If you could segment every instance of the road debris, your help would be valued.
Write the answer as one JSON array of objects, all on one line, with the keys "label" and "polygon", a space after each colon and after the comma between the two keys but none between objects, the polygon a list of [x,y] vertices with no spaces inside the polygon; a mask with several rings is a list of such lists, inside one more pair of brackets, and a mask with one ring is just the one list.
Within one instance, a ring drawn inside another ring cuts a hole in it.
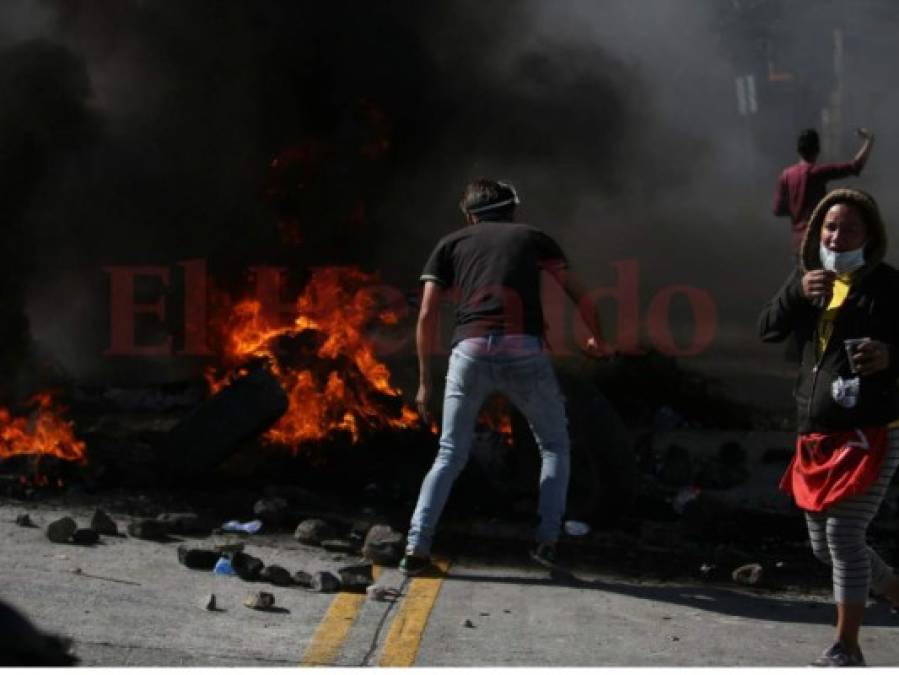
[{"label": "road debris", "polygon": [[69,543],[77,527],[75,520],[70,517],[64,517],[50,523],[46,529],[46,535],[51,542],[56,543]]},{"label": "road debris", "polygon": [[741,566],[733,571],[732,577],[735,582],[745,585],[757,585],[761,579],[764,570],[760,564],[754,563]]},{"label": "road debris", "polygon": [[362,550],[363,555],[372,562],[381,565],[390,566],[398,564],[404,555],[405,543],[405,538],[403,534],[384,524],[378,524],[371,527],[366,534]]},{"label": "road debris", "polygon": [[373,566],[369,564],[353,565],[340,568],[338,574],[343,590],[363,590],[374,583],[373,574]]},{"label": "road debris", "polygon": [[227,521],[221,526],[221,530],[225,532],[238,532],[248,534],[256,534],[263,528],[263,522],[259,519],[242,523],[242,522],[235,520]]},{"label": "road debris", "polygon": [[33,528],[38,526],[31,520],[29,513],[25,513],[17,516],[15,521],[16,525],[22,527],[26,527]]},{"label": "road debris", "polygon": [[202,601],[202,607],[207,611],[216,611],[217,609],[216,598],[215,594],[210,594]]},{"label": "road debris", "polygon": [[168,528],[166,523],[155,519],[148,519],[139,519],[128,524],[126,529],[129,536],[138,539],[154,541],[164,541],[168,536]]},{"label": "road debris", "polygon": [[289,586],[293,584],[293,580],[290,573],[283,567],[276,565],[268,565],[261,570],[259,576],[259,580],[279,586]]},{"label": "road debris", "polygon": [[322,593],[330,593],[337,592],[340,588],[340,581],[336,576],[329,572],[325,571],[320,571],[312,576],[312,590]]},{"label": "road debris", "polygon": [[97,575],[84,572],[81,567],[76,567],[69,570],[72,574],[83,577],[88,578],[136,586],[141,586],[142,584],[138,582],[110,577],[101,575]]},{"label": "road debris", "polygon": [[264,562],[260,559],[242,552],[237,552],[231,558],[231,564],[236,574],[242,579],[246,581],[257,581],[264,566]]},{"label": "road debris", "polygon": [[231,557],[224,555],[218,559],[213,568],[213,573],[222,576],[233,576],[237,574],[232,565]]},{"label": "road debris", "polygon": [[308,588],[313,588],[314,584],[313,576],[304,570],[297,570],[292,576],[293,582],[297,585]]},{"label": "road debris", "polygon": [[322,541],[333,538],[336,534],[332,526],[323,520],[315,518],[303,520],[297,527],[293,537],[300,543],[311,545],[320,545]]},{"label": "road debris", "polygon": [[275,604],[275,599],[273,594],[261,591],[248,595],[245,599],[243,604],[247,607],[255,610],[259,610],[263,611],[272,609]]},{"label": "road debris", "polygon": [[381,586],[373,583],[366,588],[366,596],[371,600],[381,602],[394,602],[401,594],[399,590],[395,588]]},{"label": "road debris", "polygon": [[118,536],[118,529],[117,525],[107,513],[98,508],[94,512],[91,521],[91,528],[99,534],[109,536]]},{"label": "road debris", "polygon": [[289,401],[277,378],[265,367],[252,367],[247,374],[238,378],[207,399],[171,429],[164,444],[161,458],[169,476],[180,480],[212,470],[237,451],[243,442],[256,438],[261,431],[271,426],[287,411]]},{"label": "road debris", "polygon": [[80,528],[75,530],[72,536],[72,541],[74,544],[85,545],[90,545],[95,544],[99,541],[100,537],[98,533],[92,529],[88,528]]},{"label": "road debris", "polygon": [[183,565],[191,569],[213,570],[221,556],[218,552],[210,550],[198,548],[192,548],[184,544],[180,544],[177,549],[177,554],[179,562]]}]

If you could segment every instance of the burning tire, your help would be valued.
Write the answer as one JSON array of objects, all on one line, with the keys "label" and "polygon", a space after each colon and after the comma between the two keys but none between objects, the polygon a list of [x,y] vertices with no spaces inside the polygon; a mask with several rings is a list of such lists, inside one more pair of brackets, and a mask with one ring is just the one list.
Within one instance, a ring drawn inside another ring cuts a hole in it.
[{"label": "burning tire", "polygon": [[274,424],[287,411],[288,399],[277,379],[265,368],[257,367],[214,395],[170,431],[165,463],[171,477],[175,479],[184,479],[213,469],[226,459],[244,442],[255,438]]}]

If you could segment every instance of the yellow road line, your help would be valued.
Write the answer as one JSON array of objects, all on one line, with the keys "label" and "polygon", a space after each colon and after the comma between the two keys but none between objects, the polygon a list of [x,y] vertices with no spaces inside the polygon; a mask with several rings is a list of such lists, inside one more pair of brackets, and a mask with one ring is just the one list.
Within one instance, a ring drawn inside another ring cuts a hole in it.
[{"label": "yellow road line", "polygon": [[[362,593],[352,593],[340,592],[333,600],[326,614],[320,623],[303,657],[301,665],[306,666],[323,666],[332,665],[348,635],[362,606],[366,600],[366,595]],[[380,575],[381,571],[380,566],[373,566],[373,576],[376,581]]]},{"label": "yellow road line", "polygon": [[426,624],[442,585],[444,577],[450,566],[449,560],[434,560],[433,565],[440,570],[441,576],[416,578],[411,581],[408,590],[388,633],[379,663],[383,667],[410,667],[414,664]]}]

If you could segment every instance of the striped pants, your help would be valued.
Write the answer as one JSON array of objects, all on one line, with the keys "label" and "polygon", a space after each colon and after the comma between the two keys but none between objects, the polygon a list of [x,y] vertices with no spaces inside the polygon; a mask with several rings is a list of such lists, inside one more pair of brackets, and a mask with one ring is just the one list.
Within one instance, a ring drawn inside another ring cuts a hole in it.
[{"label": "striped pants", "polygon": [[812,550],[816,558],[832,567],[834,598],[837,603],[864,604],[867,599],[869,586],[880,593],[892,577],[893,571],[866,542],[866,529],[876,514],[899,463],[899,428],[889,429],[888,447],[878,479],[862,494],[844,499],[821,512],[805,512]]}]

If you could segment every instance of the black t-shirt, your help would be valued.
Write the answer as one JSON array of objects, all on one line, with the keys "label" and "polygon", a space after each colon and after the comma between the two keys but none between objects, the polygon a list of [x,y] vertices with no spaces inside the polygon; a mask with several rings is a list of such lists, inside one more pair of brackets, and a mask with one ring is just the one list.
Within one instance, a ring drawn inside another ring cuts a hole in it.
[{"label": "black t-shirt", "polygon": [[456,324],[451,344],[470,337],[479,337],[488,334],[524,334],[542,336],[545,330],[540,295],[540,269],[567,268],[567,261],[559,245],[548,235],[534,227],[524,224],[483,221],[447,235],[437,245],[427,262],[420,278],[423,282],[433,281],[445,288],[454,288],[457,292]]}]

